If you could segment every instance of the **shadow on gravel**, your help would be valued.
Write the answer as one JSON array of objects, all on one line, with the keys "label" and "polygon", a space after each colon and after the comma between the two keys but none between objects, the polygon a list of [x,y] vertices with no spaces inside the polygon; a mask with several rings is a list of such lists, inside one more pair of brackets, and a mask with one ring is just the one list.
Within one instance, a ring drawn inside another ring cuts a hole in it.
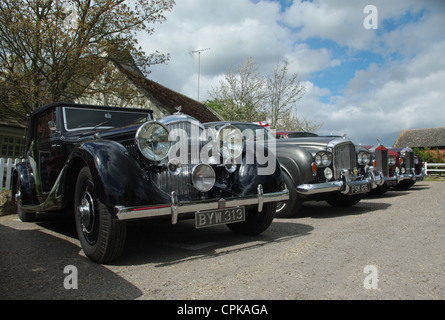
[{"label": "shadow on gravel", "polygon": [[[112,298],[133,299],[141,294],[139,290],[101,265],[90,262],[82,253],[78,242],[73,217],[64,215],[47,214],[41,215],[35,225],[49,233],[39,230],[19,231],[0,225],[0,254],[8,257],[0,261],[0,279],[4,279],[1,270],[6,269],[8,282],[5,288],[11,287],[16,279],[26,274],[20,282],[23,288],[39,288],[39,278],[44,277],[50,291],[31,290],[34,292],[17,292],[7,297],[20,299],[21,294],[25,300],[34,297],[46,299],[53,298],[57,299],[72,298],[97,299]],[[234,234],[225,225],[203,229],[195,229],[193,220],[180,220],[176,226],[166,221],[147,220],[128,223],[127,238],[123,256],[109,265],[124,266],[150,264],[160,267],[201,259],[209,259],[263,247],[279,242],[288,241],[295,238],[310,234],[314,227],[291,221],[276,219],[265,232],[257,236],[246,236]],[[79,280],[84,279],[87,292],[70,292],[63,287],[63,281],[66,276],[63,272],[65,265],[75,265],[79,272]],[[0,299],[8,290],[0,287]],[[38,276],[30,270],[34,268],[38,269]]]},{"label": "shadow on gravel", "polygon": [[354,206],[350,207],[335,207],[328,204],[324,202],[308,202],[304,204],[301,210],[300,215],[302,217],[308,217],[316,219],[323,219],[336,218],[344,216],[350,216],[368,214],[374,212],[378,210],[384,210],[390,207],[391,204],[381,202],[369,201],[365,201],[363,200]]},{"label": "shadow on gravel", "polygon": [[122,258],[116,261],[116,265],[134,265],[150,263],[154,263],[156,267],[163,267],[196,260],[205,260],[269,246],[281,242],[285,242],[311,233],[314,227],[294,222],[289,222],[277,218],[265,232],[257,236],[247,236],[235,234],[225,226],[221,226],[204,229],[195,229],[193,220],[180,221],[177,225],[171,225],[167,223],[143,221],[129,226],[125,251]]},{"label": "shadow on gravel", "polygon": [[[66,237],[62,234],[53,235],[44,230],[35,230],[35,225],[22,223],[19,227],[27,230],[19,230],[0,224],[0,300],[29,300],[33,299],[44,300],[57,299],[61,300],[72,299],[84,299],[88,300],[101,299],[134,299],[141,296],[142,292],[138,288],[105,267],[91,262],[84,256],[79,255],[80,247],[71,239]],[[77,267],[78,289],[65,289],[64,284],[65,278],[73,276],[71,272],[64,273],[65,267],[71,265]],[[69,226],[65,224],[64,220],[56,219],[56,222],[44,223],[65,230],[70,230]]]}]

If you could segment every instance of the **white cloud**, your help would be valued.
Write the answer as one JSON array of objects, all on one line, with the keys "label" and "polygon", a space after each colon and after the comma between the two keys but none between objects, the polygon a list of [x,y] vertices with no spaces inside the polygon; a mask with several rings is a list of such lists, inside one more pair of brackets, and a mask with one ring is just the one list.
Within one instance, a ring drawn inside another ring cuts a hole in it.
[{"label": "white cloud", "polygon": [[[443,101],[445,101],[445,64],[437,59],[445,50],[445,40],[427,48],[412,59],[407,59],[402,62],[392,62],[380,67],[375,64],[371,65],[368,69],[357,72],[355,78],[350,82],[343,95],[335,99],[335,104],[324,108],[324,130],[330,131],[334,130],[343,131],[363,142],[372,143],[383,133],[400,132],[409,128],[437,127],[445,125],[445,114],[443,110]],[[396,141],[387,141],[391,144]]]},{"label": "white cloud", "polygon": [[285,55],[285,56],[289,62],[289,73],[298,73],[301,78],[305,79],[312,73],[316,72],[332,67],[338,66],[342,63],[337,59],[333,59],[332,55],[328,49],[324,48],[315,50],[309,48],[308,44],[298,44],[292,51]]},{"label": "white cloud", "polygon": [[[153,66],[152,79],[193,98],[197,97],[198,55],[189,53],[197,49],[211,48],[201,54],[201,71],[200,96],[202,101],[208,97],[207,92],[220,81],[231,66],[237,66],[252,56],[263,71],[272,70],[283,56],[288,59],[290,72],[297,72],[306,86],[306,94],[297,105],[298,114],[324,124],[322,132],[347,133],[366,143],[374,143],[378,135],[394,134],[408,128],[442,126],[445,122],[441,105],[444,101],[445,61],[442,57],[445,50],[443,31],[445,27],[445,2],[430,0],[423,1],[413,0],[398,1],[375,0],[371,3],[367,0],[311,1],[296,0],[282,13],[278,2],[273,1],[225,0],[218,1],[198,0],[179,0],[163,25],[155,26],[156,31],[154,35],[140,41],[147,53],[156,50],[171,53],[172,60],[166,65]],[[316,72],[320,78],[332,69],[339,73],[338,81],[345,81],[343,90],[338,92],[333,88],[322,88],[313,76]],[[366,30],[363,26],[364,15],[363,10],[369,3],[377,6],[379,18],[379,30]],[[367,63],[353,73],[352,79],[347,79],[342,68],[350,68],[354,59],[358,59],[357,52],[374,54]],[[321,47],[313,48],[306,42],[311,39],[322,39],[331,40],[335,47]]]},{"label": "white cloud", "polygon": [[140,42],[147,52],[156,50],[171,53],[171,60],[167,65],[153,66],[151,75],[152,79],[194,98],[197,97],[198,54],[191,54],[193,50],[211,48],[201,54],[201,75],[200,96],[202,101],[209,97],[207,88],[218,85],[217,79],[227,72],[231,66],[236,67],[251,56],[264,72],[269,72],[274,69],[278,61],[285,57],[289,59],[291,72],[296,72],[300,75],[300,79],[305,79],[310,73],[340,64],[339,60],[332,57],[328,49],[311,49],[305,44],[295,44],[295,39],[290,30],[281,23],[281,14],[278,2],[262,1],[255,3],[248,0],[227,0],[219,1],[181,0],[167,16],[167,20],[164,24],[157,26],[155,34],[146,39],[141,38]]}]

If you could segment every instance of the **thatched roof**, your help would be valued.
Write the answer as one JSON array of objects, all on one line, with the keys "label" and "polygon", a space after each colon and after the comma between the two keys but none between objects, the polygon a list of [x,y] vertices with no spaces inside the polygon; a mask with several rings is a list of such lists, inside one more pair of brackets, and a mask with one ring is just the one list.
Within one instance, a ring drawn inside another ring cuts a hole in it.
[{"label": "thatched roof", "polygon": [[395,143],[393,147],[398,148],[408,147],[413,148],[417,147],[420,148],[430,147],[432,148],[441,147],[445,147],[445,127],[441,127],[437,128],[415,129],[404,130],[399,137]]}]

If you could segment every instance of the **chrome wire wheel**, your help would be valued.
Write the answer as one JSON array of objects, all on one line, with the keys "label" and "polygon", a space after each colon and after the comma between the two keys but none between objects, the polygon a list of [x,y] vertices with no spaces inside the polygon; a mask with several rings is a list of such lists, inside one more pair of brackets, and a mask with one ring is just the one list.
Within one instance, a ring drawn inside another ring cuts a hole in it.
[{"label": "chrome wire wheel", "polygon": [[97,194],[93,178],[91,173],[88,167],[84,167],[80,171],[78,175],[74,195],[74,207],[76,228],[81,246],[86,256],[93,261],[100,263],[106,263],[112,261],[120,256],[123,251],[126,237],[126,223],[117,221],[113,216],[113,212],[108,209],[100,200]]},{"label": "chrome wire wheel", "polygon": [[77,207],[77,213],[79,217],[80,224],[84,238],[89,244],[93,245],[97,242],[98,228],[98,217],[96,214],[95,203],[94,199],[89,190],[92,188],[92,184],[89,182],[87,182],[86,190],[84,192],[80,200],[80,203]]},{"label": "chrome wire wheel", "polygon": [[78,230],[79,237],[82,237],[85,242],[90,246],[94,246],[97,242],[99,238],[100,228],[100,216],[98,208],[98,202],[95,195],[94,184],[90,173],[86,174],[83,174],[76,187],[75,206],[75,218]]}]

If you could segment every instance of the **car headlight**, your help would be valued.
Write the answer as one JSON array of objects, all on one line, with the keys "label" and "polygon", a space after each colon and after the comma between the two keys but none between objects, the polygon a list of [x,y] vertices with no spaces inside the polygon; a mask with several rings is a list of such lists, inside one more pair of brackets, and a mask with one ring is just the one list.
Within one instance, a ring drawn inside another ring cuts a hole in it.
[{"label": "car headlight", "polygon": [[171,149],[172,144],[169,140],[169,131],[166,126],[158,122],[152,121],[154,122],[148,122],[141,126],[138,130],[136,134],[135,139],[137,145],[141,153],[148,159],[154,161],[160,161],[167,157]]},{"label": "car headlight", "polygon": [[240,130],[234,126],[230,125],[226,125],[219,130],[217,134],[217,141],[219,141],[219,145],[222,155],[227,159],[235,159],[239,157],[242,153],[243,149],[243,136]]},{"label": "car headlight", "polygon": [[198,191],[203,192],[207,192],[211,190],[214,185],[216,178],[215,172],[211,166],[206,164],[201,164],[194,167],[192,173],[192,181],[193,185]]},{"label": "car headlight", "polygon": [[388,159],[388,164],[389,166],[393,166],[396,165],[396,157],[394,156],[389,156]]},{"label": "car headlight", "polygon": [[417,165],[419,164],[419,158],[418,157],[414,157],[414,164]]},{"label": "car headlight", "polygon": [[318,166],[328,167],[331,165],[332,161],[332,154],[328,152],[318,152],[315,156],[315,164]]},{"label": "car headlight", "polygon": [[359,152],[357,157],[357,161],[359,165],[368,165],[370,162],[371,161],[371,157],[369,153],[365,152]]}]

